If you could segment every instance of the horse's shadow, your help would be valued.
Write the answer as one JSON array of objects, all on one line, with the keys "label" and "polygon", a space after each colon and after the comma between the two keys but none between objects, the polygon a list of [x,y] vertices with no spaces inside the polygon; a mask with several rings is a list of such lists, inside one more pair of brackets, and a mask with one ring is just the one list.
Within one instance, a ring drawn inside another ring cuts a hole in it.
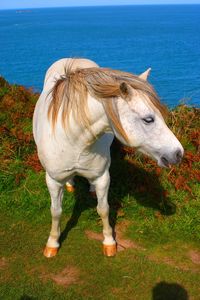
[{"label": "horse's shadow", "polygon": [[[152,208],[157,211],[162,215],[173,215],[176,211],[176,206],[170,202],[161,184],[160,183],[158,175],[153,171],[149,173],[143,169],[136,166],[123,159],[123,155],[118,147],[115,142],[111,149],[112,161],[110,170],[111,182],[108,199],[110,207],[110,223],[114,231],[116,223],[119,209],[122,207],[122,199],[129,195],[130,197],[134,197],[138,204],[144,207]],[[91,197],[88,192],[89,186],[85,179],[80,177],[76,178],[75,203],[72,214],[60,236],[60,245],[62,245],[63,241],[67,238],[68,234],[77,224],[82,212],[90,208],[94,208],[97,204],[97,200]]]},{"label": "horse's shadow", "polygon": [[152,291],[152,300],[187,300],[189,299],[189,295],[186,289],[180,285],[176,283],[168,283],[163,281],[156,284]]},{"label": "horse's shadow", "polygon": [[80,177],[76,177],[75,180],[75,203],[73,209],[72,214],[66,225],[64,229],[61,233],[59,241],[61,247],[64,241],[67,237],[69,232],[77,225],[80,215],[81,217],[82,212],[90,208],[94,208],[97,204],[97,200],[90,195],[89,190],[89,185],[86,179]]}]

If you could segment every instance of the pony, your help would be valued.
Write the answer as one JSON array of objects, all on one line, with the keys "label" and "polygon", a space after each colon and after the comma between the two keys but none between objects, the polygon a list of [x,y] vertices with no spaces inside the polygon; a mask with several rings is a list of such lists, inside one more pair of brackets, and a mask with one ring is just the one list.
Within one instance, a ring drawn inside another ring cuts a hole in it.
[{"label": "pony", "polygon": [[62,202],[64,186],[69,191],[74,191],[73,177],[79,175],[88,179],[91,193],[96,193],[97,201],[97,211],[102,220],[103,228],[103,251],[105,256],[115,256],[117,249],[116,244],[109,221],[109,214],[108,193],[110,181],[109,168],[111,162],[110,149],[114,136],[122,143],[150,156],[156,161],[160,167],[168,167],[172,164],[180,163],[184,152],[183,147],[172,132],[167,126],[164,119],[168,109],[161,103],[157,94],[152,86],[147,80],[150,69],[138,76],[127,72],[100,67],[93,61],[86,59],[76,59],[66,58],[56,62],[48,69],[45,77],[43,90],[36,105],[33,118],[33,133],[40,161],[46,172],[46,182],[51,198],[51,206],[52,224],[50,234],[44,252],[45,257],[52,257],[56,255],[59,248],[60,226],[60,219],[62,211]]}]

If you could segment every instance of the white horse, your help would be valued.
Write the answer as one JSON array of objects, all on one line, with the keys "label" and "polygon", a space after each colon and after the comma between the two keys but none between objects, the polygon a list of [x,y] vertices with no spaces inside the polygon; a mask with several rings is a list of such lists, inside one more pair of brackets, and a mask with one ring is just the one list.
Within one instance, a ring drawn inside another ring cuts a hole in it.
[{"label": "white horse", "polygon": [[90,182],[92,191],[96,191],[98,204],[97,211],[103,221],[103,233],[104,237],[103,244],[104,254],[108,256],[116,255],[116,242],[112,234],[112,229],[109,223],[109,207],[107,198],[110,181],[109,171],[110,161],[110,148],[114,135],[124,144],[133,147],[155,159],[160,167],[166,167],[180,162],[183,155],[183,149],[180,143],[164,122],[165,108],[160,102],[152,86],[146,81],[149,73],[150,69],[139,76],[115,70],[99,68],[97,64],[87,59],[63,59],[54,63],[46,73],[44,87],[36,106],[33,119],[33,131],[39,158],[46,172],[46,181],[51,198],[52,227],[44,252],[45,257],[55,256],[59,248],[60,226],[60,220],[62,209],[63,188],[66,184],[68,190],[73,190],[73,176],[78,175],[86,177]]}]

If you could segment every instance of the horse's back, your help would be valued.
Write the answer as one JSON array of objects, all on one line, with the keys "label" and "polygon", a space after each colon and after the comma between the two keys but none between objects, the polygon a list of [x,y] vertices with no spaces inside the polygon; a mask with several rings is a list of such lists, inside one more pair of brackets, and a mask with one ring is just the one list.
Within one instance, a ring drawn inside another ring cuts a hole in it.
[{"label": "horse's back", "polygon": [[64,76],[65,74],[67,69],[70,67],[71,70],[74,70],[78,68],[84,68],[99,67],[96,63],[88,59],[78,58],[75,59],[71,58],[64,58],[57,61],[50,66],[46,73],[44,81],[44,86],[45,86],[49,78],[54,77],[52,76],[57,75]]},{"label": "horse's back", "polygon": [[65,75],[67,69],[69,68],[72,70],[74,70],[78,68],[84,68],[99,67],[96,63],[88,59],[79,58],[75,59],[69,58],[63,58],[53,63],[49,68],[46,73],[45,77],[43,90],[39,98],[35,108],[33,119],[33,130],[34,138],[37,145],[38,135],[40,135],[41,127],[48,127],[47,113],[48,109],[46,103],[47,105],[50,101],[51,95],[51,91],[53,88],[55,84],[56,80],[58,80],[61,76]]}]

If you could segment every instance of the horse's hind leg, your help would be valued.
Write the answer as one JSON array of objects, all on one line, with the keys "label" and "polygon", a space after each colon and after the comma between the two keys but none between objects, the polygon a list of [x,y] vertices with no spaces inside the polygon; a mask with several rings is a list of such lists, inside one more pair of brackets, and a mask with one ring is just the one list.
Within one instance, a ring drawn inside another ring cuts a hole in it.
[{"label": "horse's hind leg", "polygon": [[48,239],[44,252],[44,256],[48,257],[52,257],[56,255],[58,251],[59,246],[59,242],[58,242],[60,235],[60,219],[62,211],[62,207],[63,189],[63,185],[53,179],[46,172],[46,181],[47,185],[51,198],[51,206],[52,224],[49,238]]},{"label": "horse's hind leg", "polygon": [[71,179],[70,179],[67,181],[65,187],[66,185],[66,190],[69,192],[74,192],[75,190],[74,185],[74,181],[72,177]]},{"label": "horse's hind leg", "polygon": [[103,226],[103,233],[104,237],[103,246],[104,255],[109,256],[114,256],[116,253],[116,242],[113,237],[112,233],[112,229],[109,223],[109,207],[107,199],[108,195],[108,191],[110,183],[110,177],[109,172],[107,169],[102,176],[96,179],[93,183],[96,189],[97,198],[98,200],[97,211],[100,216],[102,220]]}]

